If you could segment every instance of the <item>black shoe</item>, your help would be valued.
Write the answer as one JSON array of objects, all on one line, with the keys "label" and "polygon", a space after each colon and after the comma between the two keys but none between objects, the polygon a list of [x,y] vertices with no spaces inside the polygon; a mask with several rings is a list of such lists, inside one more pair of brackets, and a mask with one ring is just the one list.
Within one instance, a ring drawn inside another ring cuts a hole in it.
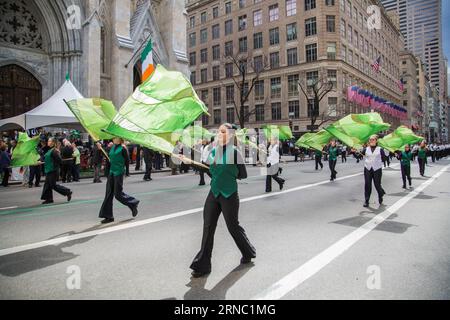
[{"label": "black shoe", "polygon": [[53,200],[47,200],[42,203],[43,205],[55,203],[54,202]]},{"label": "black shoe", "polygon": [[382,205],[383,203],[383,198],[381,198],[383,197],[379,198],[379,204]]},{"label": "black shoe", "polygon": [[241,264],[248,264],[252,262],[252,258],[242,257],[240,261]]},{"label": "black shoe", "polygon": [[406,189],[406,185],[402,185],[404,186],[401,188]]},{"label": "black shoe", "polygon": [[27,187],[32,188],[34,186],[31,184]]},{"label": "black shoe", "polygon": [[73,192],[70,192],[67,196],[67,201],[70,202],[71,201]]},{"label": "black shoe", "polygon": [[285,182],[284,180],[280,183],[279,188],[280,186],[280,191],[283,190]]},{"label": "black shoe", "polygon": [[211,273],[209,272],[211,271],[207,272],[194,271],[191,273],[192,277],[197,278],[199,278],[207,275]]},{"label": "black shoe", "polygon": [[132,208],[132,216],[135,217],[136,217],[138,213],[138,210],[139,200],[136,205]]},{"label": "black shoe", "polygon": [[203,186],[207,184],[204,183],[199,183],[199,186]]},{"label": "black shoe", "polygon": [[363,206],[364,207],[366,208],[369,207],[369,203],[367,202],[365,202]]},{"label": "black shoe", "polygon": [[114,222],[114,218],[106,218],[100,222],[102,223],[100,224],[106,224]]},{"label": "black shoe", "polygon": [[35,187],[38,188],[40,187],[40,184],[36,184]]}]

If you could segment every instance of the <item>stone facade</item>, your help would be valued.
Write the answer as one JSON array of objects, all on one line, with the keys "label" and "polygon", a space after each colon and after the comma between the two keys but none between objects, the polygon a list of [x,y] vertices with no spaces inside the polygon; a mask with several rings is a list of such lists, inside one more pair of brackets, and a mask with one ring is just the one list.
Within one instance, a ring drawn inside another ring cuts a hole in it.
[{"label": "stone facade", "polygon": [[181,71],[188,75],[188,62],[186,56],[186,17],[184,0],[5,0],[0,2],[0,67],[14,64],[24,69],[40,82],[42,89],[42,102],[51,96],[63,83],[68,72],[77,89],[86,97],[100,97],[111,100],[118,108],[132,92],[139,78],[140,66],[140,53],[150,37],[154,44],[154,61],[160,63],[171,69]]}]

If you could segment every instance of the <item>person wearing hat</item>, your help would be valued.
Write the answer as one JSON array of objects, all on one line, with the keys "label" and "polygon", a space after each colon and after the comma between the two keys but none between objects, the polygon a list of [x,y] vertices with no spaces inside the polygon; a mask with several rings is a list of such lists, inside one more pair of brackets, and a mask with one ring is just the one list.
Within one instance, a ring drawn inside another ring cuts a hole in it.
[{"label": "person wearing hat", "polygon": [[252,258],[256,258],[256,250],[248,239],[245,230],[240,226],[238,218],[239,210],[239,200],[237,179],[247,179],[247,173],[245,164],[241,155],[235,146],[236,142],[234,131],[235,130],[231,124],[224,124],[219,128],[217,145],[211,151],[208,158],[208,164],[210,165],[211,181],[211,189],[209,193],[204,206],[203,215],[204,222],[203,227],[203,235],[201,245],[201,249],[195,257],[190,267],[193,271],[191,275],[195,278],[205,276],[211,272],[211,257],[213,248],[214,236],[218,220],[222,212],[228,229],[235,242],[242,254],[241,263],[246,264],[250,263]]},{"label": "person wearing hat", "polygon": [[41,197],[41,200],[44,200],[43,204],[50,204],[54,202],[53,197],[53,190],[62,195],[67,197],[67,201],[71,202],[72,195],[72,191],[65,187],[57,184],[58,173],[58,169],[62,161],[60,153],[56,148],[56,142],[54,138],[49,138],[47,144],[50,149],[45,153],[44,158],[44,171],[46,176],[44,185]]},{"label": "person wearing hat", "polygon": [[113,211],[113,199],[114,197],[121,203],[131,209],[133,217],[136,217],[138,213],[138,208],[139,200],[124,193],[123,190],[123,184],[124,174],[129,175],[129,156],[126,148],[123,144],[124,142],[122,138],[115,137],[113,140],[113,145],[109,153],[110,168],[106,187],[106,191],[104,200],[100,210],[99,217],[104,219],[100,222],[103,224],[114,222]]}]

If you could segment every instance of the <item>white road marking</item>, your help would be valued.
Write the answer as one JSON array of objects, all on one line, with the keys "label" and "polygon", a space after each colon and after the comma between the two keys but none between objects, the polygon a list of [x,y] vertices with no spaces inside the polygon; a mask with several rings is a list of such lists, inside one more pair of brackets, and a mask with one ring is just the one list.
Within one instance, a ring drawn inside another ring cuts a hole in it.
[{"label": "white road marking", "polygon": [[14,206],[10,207],[0,208],[0,211],[3,210],[15,209],[19,207],[17,206]]},{"label": "white road marking", "polygon": [[[3,249],[0,250],[0,256],[2,256],[52,245],[56,245],[71,241],[113,232],[132,228],[168,220],[204,211],[202,206],[200,207],[157,217],[133,222],[127,224],[110,227],[103,229],[95,230],[78,234],[67,236],[57,238],[29,244]],[[322,185],[333,182],[327,181],[320,182],[297,187],[279,192],[268,193],[243,199],[241,199],[241,203],[277,196]],[[348,179],[364,174],[362,173],[358,173],[338,178],[337,181]]]},{"label": "white road marking", "polygon": [[407,203],[430,185],[450,167],[449,164],[437,173],[384,211],[359,228],[335,243],[301,266],[259,294],[252,298],[252,300],[271,300],[280,299],[314,275],[347,250],[352,246]]}]

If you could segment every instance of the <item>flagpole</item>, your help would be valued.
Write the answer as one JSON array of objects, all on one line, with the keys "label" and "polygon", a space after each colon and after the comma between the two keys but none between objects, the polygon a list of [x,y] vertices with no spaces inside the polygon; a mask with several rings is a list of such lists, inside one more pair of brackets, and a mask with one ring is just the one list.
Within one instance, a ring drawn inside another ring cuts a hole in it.
[{"label": "flagpole", "polygon": [[128,68],[128,67],[131,62],[135,57],[139,52],[140,54],[140,52],[144,45],[146,45],[151,36],[151,35],[150,33],[144,41],[143,41],[138,50],[134,53],[130,59],[124,67],[127,68]]}]

